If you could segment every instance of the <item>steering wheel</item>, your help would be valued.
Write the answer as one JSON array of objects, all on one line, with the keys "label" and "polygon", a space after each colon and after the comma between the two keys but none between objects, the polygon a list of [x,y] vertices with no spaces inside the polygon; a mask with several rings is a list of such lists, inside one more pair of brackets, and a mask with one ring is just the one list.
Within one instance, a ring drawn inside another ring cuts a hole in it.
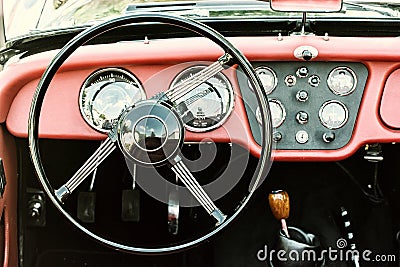
[{"label": "steering wheel", "polygon": [[[160,253],[171,252],[189,247],[200,243],[218,232],[229,224],[243,209],[255,191],[267,174],[270,163],[272,146],[271,129],[271,118],[266,95],[262,89],[262,84],[251,65],[242,53],[220,34],[211,28],[199,22],[185,18],[162,14],[134,14],[113,19],[91,27],[83,31],[65,45],[53,59],[43,74],[33,97],[30,111],[28,132],[30,152],[34,167],[40,182],[49,198],[58,210],[75,226],[89,236],[106,245],[119,250],[134,253]],[[187,79],[172,90],[167,90],[148,99],[140,102],[126,109],[119,117],[106,138],[94,153],[72,177],[65,184],[58,188],[54,188],[46,174],[39,151],[39,122],[43,101],[50,84],[59,68],[74,51],[97,36],[116,28],[130,24],[150,22],[167,24],[191,31],[212,41],[224,50],[224,54],[212,64]],[[145,247],[141,247],[116,241],[111,238],[99,235],[83,224],[67,211],[64,203],[67,199],[98,165],[112,153],[117,147],[121,150],[128,164],[137,164],[156,168],[160,166],[167,166],[185,186],[197,202],[210,216],[209,220],[215,220],[216,224],[205,233],[197,237],[168,245]],[[256,95],[259,106],[262,123],[262,149],[260,157],[247,193],[231,214],[225,215],[217,206],[213,200],[196,179],[182,159],[181,149],[185,136],[184,122],[181,115],[176,109],[177,91],[183,94],[189,92],[216,74],[222,71],[227,66],[238,66],[248,79]],[[140,127],[145,128],[151,126],[153,130],[150,135],[140,131]],[[134,142],[126,142],[126,135],[134,136]]]}]

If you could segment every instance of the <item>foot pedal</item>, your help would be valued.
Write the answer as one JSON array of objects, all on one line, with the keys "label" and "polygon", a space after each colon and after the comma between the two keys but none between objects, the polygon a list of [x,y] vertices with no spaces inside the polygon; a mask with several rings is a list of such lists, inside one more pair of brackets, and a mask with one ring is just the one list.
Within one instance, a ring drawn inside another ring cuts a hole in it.
[{"label": "foot pedal", "polygon": [[138,189],[128,189],[122,191],[122,208],[121,217],[122,221],[127,222],[138,222],[140,219],[140,193]]},{"label": "foot pedal", "polygon": [[79,192],[78,199],[77,212],[77,216],[82,222],[87,223],[94,223],[95,221],[96,192]]}]

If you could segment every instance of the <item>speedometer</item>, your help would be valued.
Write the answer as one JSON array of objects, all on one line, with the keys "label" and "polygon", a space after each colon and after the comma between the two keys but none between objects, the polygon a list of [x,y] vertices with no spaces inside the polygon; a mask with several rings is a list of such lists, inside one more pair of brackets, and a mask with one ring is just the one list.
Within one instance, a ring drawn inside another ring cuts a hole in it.
[{"label": "speedometer", "polygon": [[146,98],[145,93],[138,79],[131,73],[123,69],[117,68],[108,68],[96,71],[89,76],[84,83],[81,89],[79,99],[80,110],[83,117],[88,124],[97,130],[102,132],[106,132],[110,130],[112,124],[119,116],[124,109],[133,105],[139,101]]},{"label": "speedometer", "polygon": [[[217,128],[223,124],[229,116],[233,109],[234,101],[234,95],[232,86],[224,74],[218,73],[213,76],[182,97],[178,99],[176,105],[178,110],[181,114],[187,130],[195,132],[205,132]],[[175,87],[205,68],[205,66],[196,66],[186,69],[176,76],[171,85],[171,92],[173,93]]]}]

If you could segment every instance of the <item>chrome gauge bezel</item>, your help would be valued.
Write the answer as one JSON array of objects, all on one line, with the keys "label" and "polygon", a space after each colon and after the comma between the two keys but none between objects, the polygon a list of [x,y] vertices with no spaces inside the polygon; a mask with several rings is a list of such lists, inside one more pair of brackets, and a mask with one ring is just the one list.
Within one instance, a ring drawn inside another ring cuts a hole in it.
[{"label": "chrome gauge bezel", "polygon": [[[272,123],[274,129],[278,128],[279,127],[283,124],[286,119],[286,110],[284,106],[279,100],[275,99],[271,99],[268,101],[270,105],[271,102],[275,103],[281,108],[282,112],[282,116],[278,124],[276,125],[273,124],[273,116],[271,108],[270,107]],[[257,107],[255,115],[257,120],[260,125],[262,124],[260,108],[258,107]]]},{"label": "chrome gauge bezel", "polygon": [[[272,68],[265,66],[260,66],[256,68],[255,67],[255,71],[259,77],[262,83],[262,79],[260,78],[259,71],[261,70],[265,70],[271,73],[272,74],[274,83],[272,88],[268,90],[265,89],[264,84],[262,84],[263,86],[263,87],[262,87],[267,95],[271,94],[276,88],[278,83],[278,81],[277,76],[275,72]],[[249,87],[253,90],[253,88],[249,80],[248,83]]]},{"label": "chrome gauge bezel", "polygon": [[[341,66],[333,69],[330,72],[327,79],[327,83],[328,87],[333,94],[340,96],[346,96],[352,93],[356,89],[357,83],[357,77],[355,73],[352,69],[348,67]],[[332,77],[335,72],[339,70],[343,70],[348,71],[351,75],[354,81],[353,85],[351,89],[343,93],[344,92],[340,92],[332,88]]]},{"label": "chrome gauge bezel", "polygon": [[[224,124],[231,114],[234,109],[235,97],[234,90],[232,85],[230,81],[222,72],[218,72],[218,73],[211,77],[219,76],[217,77],[222,80],[228,87],[229,98],[227,103],[225,103],[228,107],[226,112],[224,116],[215,124],[209,127],[199,128],[188,125],[184,122],[184,126],[186,130],[199,133],[211,131],[218,128]],[[171,83],[169,90],[179,82],[187,73],[199,68],[204,69],[207,65],[194,65],[183,70],[177,74]],[[178,102],[174,105],[177,105],[182,102]]]},{"label": "chrome gauge bezel", "polygon": [[[141,95],[141,100],[146,99],[146,94],[144,89],[139,79],[132,73],[125,69],[116,67],[105,68],[99,69],[90,74],[85,80],[83,84],[80,89],[78,103],[79,101],[79,107],[81,115],[87,124],[94,129],[100,132],[104,133],[108,133],[111,129],[105,129],[100,125],[95,125],[90,118],[86,115],[84,107],[84,102],[83,95],[86,88],[98,78],[102,78],[100,76],[110,72],[115,73],[119,73],[130,80],[138,89]],[[129,103],[129,106],[133,105],[135,103]],[[113,119],[118,119],[117,117]]]},{"label": "chrome gauge bezel", "polygon": [[[345,104],[337,100],[331,100],[324,103],[323,104],[319,110],[319,119],[322,125],[328,129],[333,130],[338,129],[344,126],[347,122],[349,117],[349,113],[348,109]],[[326,123],[322,118],[322,114],[327,105],[331,104],[334,103],[340,105],[343,109],[345,113],[345,117],[341,124],[338,126],[332,126]]]}]

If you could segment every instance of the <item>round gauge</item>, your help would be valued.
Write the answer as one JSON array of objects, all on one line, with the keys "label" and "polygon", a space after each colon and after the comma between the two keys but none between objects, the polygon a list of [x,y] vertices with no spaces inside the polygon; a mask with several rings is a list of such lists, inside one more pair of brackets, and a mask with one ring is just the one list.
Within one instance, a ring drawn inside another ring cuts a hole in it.
[{"label": "round gauge", "polygon": [[322,106],[319,111],[319,118],[321,122],[326,128],[331,129],[337,129],[341,127],[347,122],[348,118],[348,110],[346,106],[342,103],[338,101],[333,100],[331,101],[325,102]]},{"label": "round gauge", "polygon": [[[275,99],[271,99],[270,101],[269,99],[269,105],[271,113],[272,125],[275,129],[282,125],[286,117],[286,112],[284,107],[282,103],[279,101]],[[256,114],[257,121],[262,125],[262,121],[261,114],[259,107],[257,107]]]},{"label": "round gauge", "polygon": [[[276,88],[278,81],[275,73],[271,68],[263,66],[256,68],[255,70],[259,77],[261,81],[264,91],[268,94],[272,93],[275,88]],[[249,81],[249,85],[251,89],[252,87]]]},{"label": "round gauge", "polygon": [[349,95],[351,93],[355,90],[357,82],[357,79],[355,74],[350,68],[346,67],[337,67],[331,71],[328,77],[327,82],[329,89],[335,94],[341,96]]},{"label": "round gauge", "polygon": [[[218,73],[213,76],[180,98],[176,102],[177,109],[181,116],[187,130],[195,132],[205,132],[217,128],[223,124],[229,116],[233,109],[234,101],[234,94],[232,86],[227,78],[222,73]],[[204,66],[195,66],[184,70],[175,78],[171,85],[171,92],[173,93],[174,87],[190,78],[192,76],[206,67]]]},{"label": "round gauge", "polygon": [[117,119],[123,110],[146,98],[145,93],[138,79],[132,74],[125,70],[117,68],[108,68],[96,71],[87,78],[81,89],[79,99],[80,110],[83,117],[88,124],[97,130],[103,132],[109,131],[113,122]]}]

